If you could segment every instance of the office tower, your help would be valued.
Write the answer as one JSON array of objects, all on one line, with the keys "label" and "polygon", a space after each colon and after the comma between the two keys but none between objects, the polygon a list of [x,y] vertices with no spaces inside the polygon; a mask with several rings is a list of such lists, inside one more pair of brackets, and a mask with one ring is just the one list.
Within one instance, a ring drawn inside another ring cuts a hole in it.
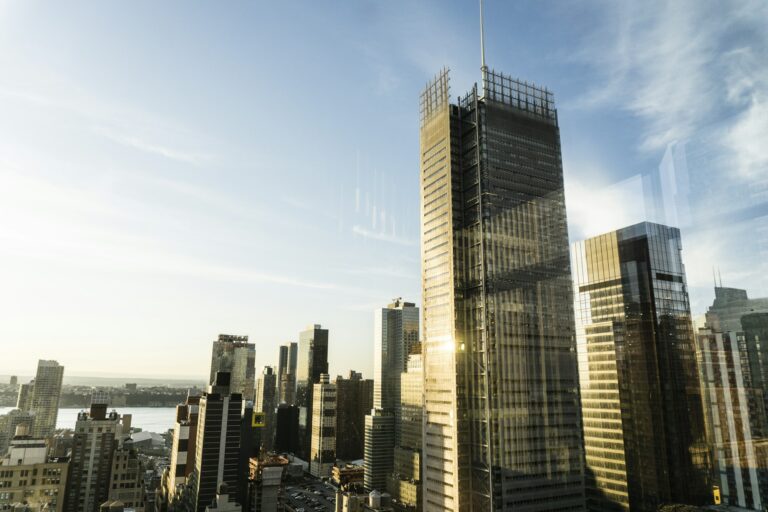
[{"label": "office tower", "polygon": [[33,437],[51,437],[55,431],[63,378],[64,368],[55,361],[39,360],[36,375],[29,400],[29,411],[35,415],[35,422],[33,432]]},{"label": "office tower", "polygon": [[195,511],[202,512],[213,502],[220,484],[224,483],[235,492],[238,488],[239,456],[241,425],[241,411],[243,402],[241,393],[231,393],[230,373],[218,371],[213,382],[200,398],[195,459],[195,476],[194,481]]},{"label": "office tower", "polygon": [[[752,385],[756,393],[761,394],[763,399],[763,422],[768,425],[768,312],[751,312],[740,317],[745,340],[745,349],[752,381]],[[768,432],[764,432],[762,441],[765,446],[765,450],[768,451]]]},{"label": "office tower", "polygon": [[768,298],[749,298],[746,290],[733,288],[729,288],[715,285],[715,300],[706,313],[706,326],[716,332],[744,332],[746,355],[749,361],[750,371],[754,388],[761,389],[766,412],[768,409],[768,343],[762,342],[768,338]]},{"label": "office tower", "polygon": [[255,410],[264,413],[264,425],[262,435],[261,444],[264,450],[271,451],[273,447],[274,432],[275,426],[275,415],[277,403],[276,398],[276,389],[277,377],[272,367],[266,366],[263,373],[257,382],[256,395]]},{"label": "office tower", "polygon": [[66,512],[94,512],[99,510],[99,506],[108,499],[114,452],[122,436],[129,431],[129,424],[123,424],[121,416],[115,411],[107,412],[107,404],[102,393],[94,393],[89,412],[79,412],[74,431],[65,507]]},{"label": "office tower", "polygon": [[296,377],[298,350],[298,343],[292,342],[280,347],[277,382],[278,388],[278,399],[277,403],[285,403],[292,404],[295,402],[296,388]]},{"label": "office tower", "polygon": [[375,310],[374,333],[374,408],[395,412],[395,439],[399,438],[400,380],[400,374],[405,372],[407,359],[413,348],[419,345],[419,310],[414,303],[404,302],[401,298],[397,298],[385,308]]},{"label": "office tower", "polygon": [[28,412],[18,409],[14,409],[3,415],[0,415],[0,456],[5,455],[15,434],[18,427],[23,424],[27,431],[31,433],[34,429],[35,416]]},{"label": "office tower", "polygon": [[277,409],[276,418],[276,432],[274,444],[274,448],[275,452],[293,454],[297,453],[299,448],[299,409],[296,405],[280,404]]},{"label": "office tower", "polygon": [[69,458],[48,458],[45,439],[31,437],[28,425],[19,425],[10,444],[9,453],[0,462],[0,510],[13,510],[12,504],[25,503],[32,510],[45,510],[51,512],[61,512],[63,508]]},{"label": "office tower", "polygon": [[288,357],[289,345],[281,345],[279,348],[278,364],[277,369],[278,372],[277,377],[277,403],[283,403],[282,394],[282,383],[284,378],[287,373],[288,363]]},{"label": "office tower", "polygon": [[752,510],[764,510],[764,504],[768,504],[768,459],[758,451],[756,444],[766,438],[765,414],[761,390],[753,387],[745,336],[740,332],[716,332],[709,328],[701,328],[697,334],[697,343],[704,407],[709,429],[709,441],[712,453],[713,484],[720,495],[722,503]]},{"label": "office tower", "polygon": [[254,407],[254,402],[244,402],[242,408],[242,415],[240,427],[240,441],[238,453],[238,486],[236,490],[229,491],[236,496],[237,502],[246,506],[249,502],[249,495],[250,483],[248,477],[251,458],[259,458],[262,453],[265,426],[265,414]]},{"label": "office tower", "polygon": [[350,371],[349,378],[336,377],[337,405],[337,422],[336,457],[341,460],[351,461],[363,458],[364,450],[365,417],[373,406],[373,394],[374,382],[370,379],[363,379],[360,373]]},{"label": "office tower", "polygon": [[310,473],[317,478],[330,477],[332,467],[336,460],[336,383],[331,383],[328,374],[322,374],[319,382],[314,385],[313,394],[313,406],[310,463]]},{"label": "office tower", "polygon": [[144,468],[129,436],[124,438],[119,441],[114,452],[110,480],[108,499],[114,502],[119,502],[124,506],[136,512],[143,512],[145,505],[144,482]]},{"label": "office tower", "polygon": [[34,386],[34,378],[30,382],[25,384],[23,382],[19,387],[16,408],[22,411],[28,412],[30,411],[32,394]]},{"label": "office tower", "polygon": [[364,478],[365,489],[385,491],[387,479],[392,472],[393,466],[394,427],[395,419],[393,412],[375,408],[365,417]]},{"label": "office tower", "polygon": [[320,374],[328,374],[328,330],[323,328],[318,324],[310,326],[300,334],[297,358],[297,369],[296,404],[299,408],[299,427],[300,433],[299,437],[300,445],[297,455],[301,458],[307,460],[309,456],[313,407],[312,401],[313,397],[313,386],[320,381]]},{"label": "office tower", "polygon": [[741,321],[742,317],[751,313],[768,313],[768,298],[749,298],[746,290],[715,285],[715,299],[712,305],[706,312],[706,325],[717,332],[740,332],[744,330]]},{"label": "office tower", "polygon": [[189,484],[188,480],[195,467],[195,460],[200,396],[188,394],[185,403],[177,405],[175,422],[174,424],[169,467],[165,473],[162,485],[165,503],[172,505],[178,500],[188,496],[187,488]]},{"label": "office tower", "polygon": [[289,463],[287,458],[275,455],[250,459],[249,470],[250,493],[249,506],[247,510],[255,512],[276,512],[282,509],[280,497],[285,469]]},{"label": "office tower", "polygon": [[220,334],[218,340],[213,342],[210,375],[209,383],[213,385],[217,372],[226,372],[230,374],[230,388],[227,393],[236,393],[241,395],[243,400],[253,401],[254,397],[255,375],[255,345],[248,342],[248,336],[241,336]]},{"label": "office tower", "polygon": [[688,294],[681,254],[682,248],[679,229],[651,223],[642,223],[573,244],[573,254],[577,339],[587,471],[587,502],[589,510],[615,510],[617,505],[635,511],[654,511],[663,503],[703,504],[712,498],[708,483],[708,459]]},{"label": "office tower", "polygon": [[[386,420],[371,420],[371,425],[375,425],[375,429],[367,431],[388,443],[385,450],[366,441],[366,460],[369,454],[376,459],[370,467],[371,476],[367,475],[366,486],[383,492],[394,463],[393,444],[398,444],[400,435],[401,393],[401,374],[406,371],[406,364],[409,353],[419,347],[419,312],[414,303],[405,302],[399,297],[386,307],[375,310],[374,325],[374,393],[373,408],[378,416],[386,417]],[[391,428],[391,432],[383,432],[387,428]],[[393,416],[393,422],[388,417]]]},{"label": "office tower", "polygon": [[442,71],[421,95],[420,156],[423,363],[425,377],[424,510],[498,510],[530,507],[539,510],[580,510],[583,505],[583,475],[577,367],[573,334],[572,294],[558,119],[552,95],[548,90],[484,69],[482,91],[476,86],[453,105],[449,100],[448,71]]},{"label": "office tower", "polygon": [[387,483],[387,488],[399,510],[418,510],[422,504],[421,477],[422,428],[423,414],[423,366],[420,354],[411,354],[407,363],[407,372],[401,373],[401,391],[400,438],[394,449],[393,466],[393,471]]}]

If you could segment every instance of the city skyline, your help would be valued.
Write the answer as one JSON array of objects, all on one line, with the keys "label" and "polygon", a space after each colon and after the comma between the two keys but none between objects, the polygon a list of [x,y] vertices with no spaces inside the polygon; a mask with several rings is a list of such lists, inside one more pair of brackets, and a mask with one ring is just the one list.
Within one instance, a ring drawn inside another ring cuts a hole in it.
[{"label": "city skyline", "polygon": [[[69,512],[207,512],[211,511],[466,512],[519,510],[562,512],[764,510],[768,497],[768,147],[768,31],[766,0],[650,0],[646,2],[454,0],[343,0],[342,8],[314,2],[199,4],[164,2],[44,4],[38,0],[9,0],[0,8],[0,225],[0,340],[4,340],[0,389],[0,509]],[[21,375],[37,359],[34,379]]]},{"label": "city skyline", "polygon": [[[168,5],[42,7],[32,2],[10,2],[0,10],[1,55],[0,104],[6,114],[0,122],[0,213],[15,221],[0,228],[0,275],[10,291],[0,297],[8,319],[0,325],[0,339],[18,341],[20,348],[0,362],[0,373],[15,374],[41,357],[59,360],[73,376],[106,369],[109,355],[141,369],[136,376],[206,377],[205,347],[222,331],[248,334],[256,345],[256,368],[276,364],[278,345],[295,340],[306,323],[321,323],[330,330],[330,375],[345,374],[350,368],[372,376],[373,346],[371,311],[393,297],[404,296],[421,305],[419,295],[416,96],[435,70],[449,65],[457,90],[468,90],[480,77],[475,3],[377,5],[364,2],[334,13],[311,4],[261,7],[237,5],[228,12]],[[610,6],[589,2],[578,5],[488,2],[487,47],[491,66],[547,84],[558,96],[571,242],[654,217],[642,201],[628,202],[642,185],[636,177],[656,172],[672,142],[721,133],[720,157],[736,153],[729,179],[737,181],[763,176],[768,158],[756,142],[764,126],[768,72],[751,64],[768,46],[758,29],[767,12],[761,3],[737,4],[711,17],[716,2]],[[712,238],[700,230],[685,236],[693,315],[700,315],[711,301],[711,266],[720,265],[726,285],[750,289],[755,296],[767,296],[764,265],[744,266],[723,241],[702,252]],[[357,116],[333,119],[331,107],[342,103]],[[298,67],[313,80],[284,78],[284,69]],[[183,346],[184,363],[165,370],[162,362],[179,356]],[[594,31],[593,19],[622,21]],[[263,101],[273,91],[281,92],[274,102]],[[721,28],[708,19],[730,20]],[[213,43],[200,45],[200,33]],[[121,30],[109,30],[119,18]]]}]

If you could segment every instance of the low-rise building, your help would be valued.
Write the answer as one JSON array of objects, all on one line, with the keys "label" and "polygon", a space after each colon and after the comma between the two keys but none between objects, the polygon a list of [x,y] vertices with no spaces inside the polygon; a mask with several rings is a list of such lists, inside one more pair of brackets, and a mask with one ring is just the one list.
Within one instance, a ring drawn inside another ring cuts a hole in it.
[{"label": "low-rise building", "polygon": [[27,426],[20,426],[17,430],[17,435],[12,439],[8,453],[4,459],[0,460],[0,510],[12,510],[15,504],[26,504],[28,511],[37,512],[44,510],[50,512],[59,512],[63,510],[69,460],[65,458],[47,458],[45,439],[29,437]]},{"label": "low-rise building", "polygon": [[332,480],[335,485],[343,489],[358,486],[362,486],[364,482],[364,478],[365,470],[363,465],[346,464],[343,466],[334,466],[332,470]]},{"label": "low-rise building", "polygon": [[280,499],[283,488],[283,480],[290,461],[285,457],[273,455],[268,457],[250,459],[249,478],[249,495],[250,511],[257,512],[276,512],[282,509]]},{"label": "low-rise building", "polygon": [[121,502],[127,508],[137,512],[143,512],[145,504],[143,474],[143,467],[139,459],[138,454],[130,438],[121,441],[119,447],[114,451],[109,492],[109,500]]}]

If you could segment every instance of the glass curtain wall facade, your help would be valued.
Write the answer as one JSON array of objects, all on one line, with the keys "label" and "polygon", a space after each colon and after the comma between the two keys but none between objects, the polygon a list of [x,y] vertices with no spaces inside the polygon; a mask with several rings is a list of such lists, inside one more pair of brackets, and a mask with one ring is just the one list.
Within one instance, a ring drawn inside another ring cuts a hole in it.
[{"label": "glass curtain wall facade", "polygon": [[703,327],[697,334],[698,353],[704,404],[709,433],[712,460],[714,485],[719,487],[722,503],[754,510],[764,510],[763,504],[768,496],[768,467],[764,458],[755,447],[765,435],[765,415],[761,390],[755,388],[750,368],[746,340],[743,333],[731,332],[721,333]]},{"label": "glass curtain wall facade", "polygon": [[584,501],[579,397],[571,296],[572,292],[558,120],[550,91],[488,71],[482,97],[476,87],[454,105],[449,102],[448,71],[443,71],[428,85],[421,98],[420,156],[421,232],[425,408],[423,452],[424,510],[582,510]]},{"label": "glass curtain wall facade", "polygon": [[294,404],[296,391],[296,378],[298,347],[298,343],[292,342],[280,347],[277,384],[278,388],[278,403]]},{"label": "glass curtain wall facade", "polygon": [[308,460],[310,450],[313,407],[313,388],[315,384],[320,382],[320,375],[328,373],[328,329],[324,329],[318,324],[313,324],[300,333],[297,358],[296,377],[296,404],[299,408],[300,458]]},{"label": "glass curtain wall facade", "polygon": [[573,247],[576,322],[587,476],[586,480],[587,506],[589,510],[655,511],[662,503],[704,504],[711,496],[708,486],[708,457],[689,300],[681,254],[681,242],[679,229],[651,223],[643,223],[576,243]]},{"label": "glass curtain wall facade", "polygon": [[239,393],[245,401],[253,401],[255,394],[255,344],[248,342],[248,336],[241,336],[220,334],[217,341],[213,341],[209,385],[215,382],[217,372],[226,372],[230,374],[230,380],[229,393]]},{"label": "glass curtain wall facade", "polygon": [[400,409],[400,375],[406,371],[408,356],[413,350],[419,350],[419,310],[414,303],[405,302],[399,297],[385,308],[375,310],[374,327],[374,395],[373,407],[395,413],[395,439],[399,441]]}]

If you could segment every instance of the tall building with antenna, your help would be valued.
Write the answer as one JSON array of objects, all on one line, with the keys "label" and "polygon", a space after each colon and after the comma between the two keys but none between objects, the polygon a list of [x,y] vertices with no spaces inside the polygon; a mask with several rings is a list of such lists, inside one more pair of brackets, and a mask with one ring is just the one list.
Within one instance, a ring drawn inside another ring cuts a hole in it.
[{"label": "tall building with antenna", "polygon": [[578,383],[568,239],[558,118],[551,91],[487,69],[483,56],[482,83],[452,104],[449,99],[449,76],[445,69],[428,85],[421,97],[420,158],[423,360],[425,406],[423,452],[423,509],[429,511],[530,510],[584,510],[583,472]]}]

